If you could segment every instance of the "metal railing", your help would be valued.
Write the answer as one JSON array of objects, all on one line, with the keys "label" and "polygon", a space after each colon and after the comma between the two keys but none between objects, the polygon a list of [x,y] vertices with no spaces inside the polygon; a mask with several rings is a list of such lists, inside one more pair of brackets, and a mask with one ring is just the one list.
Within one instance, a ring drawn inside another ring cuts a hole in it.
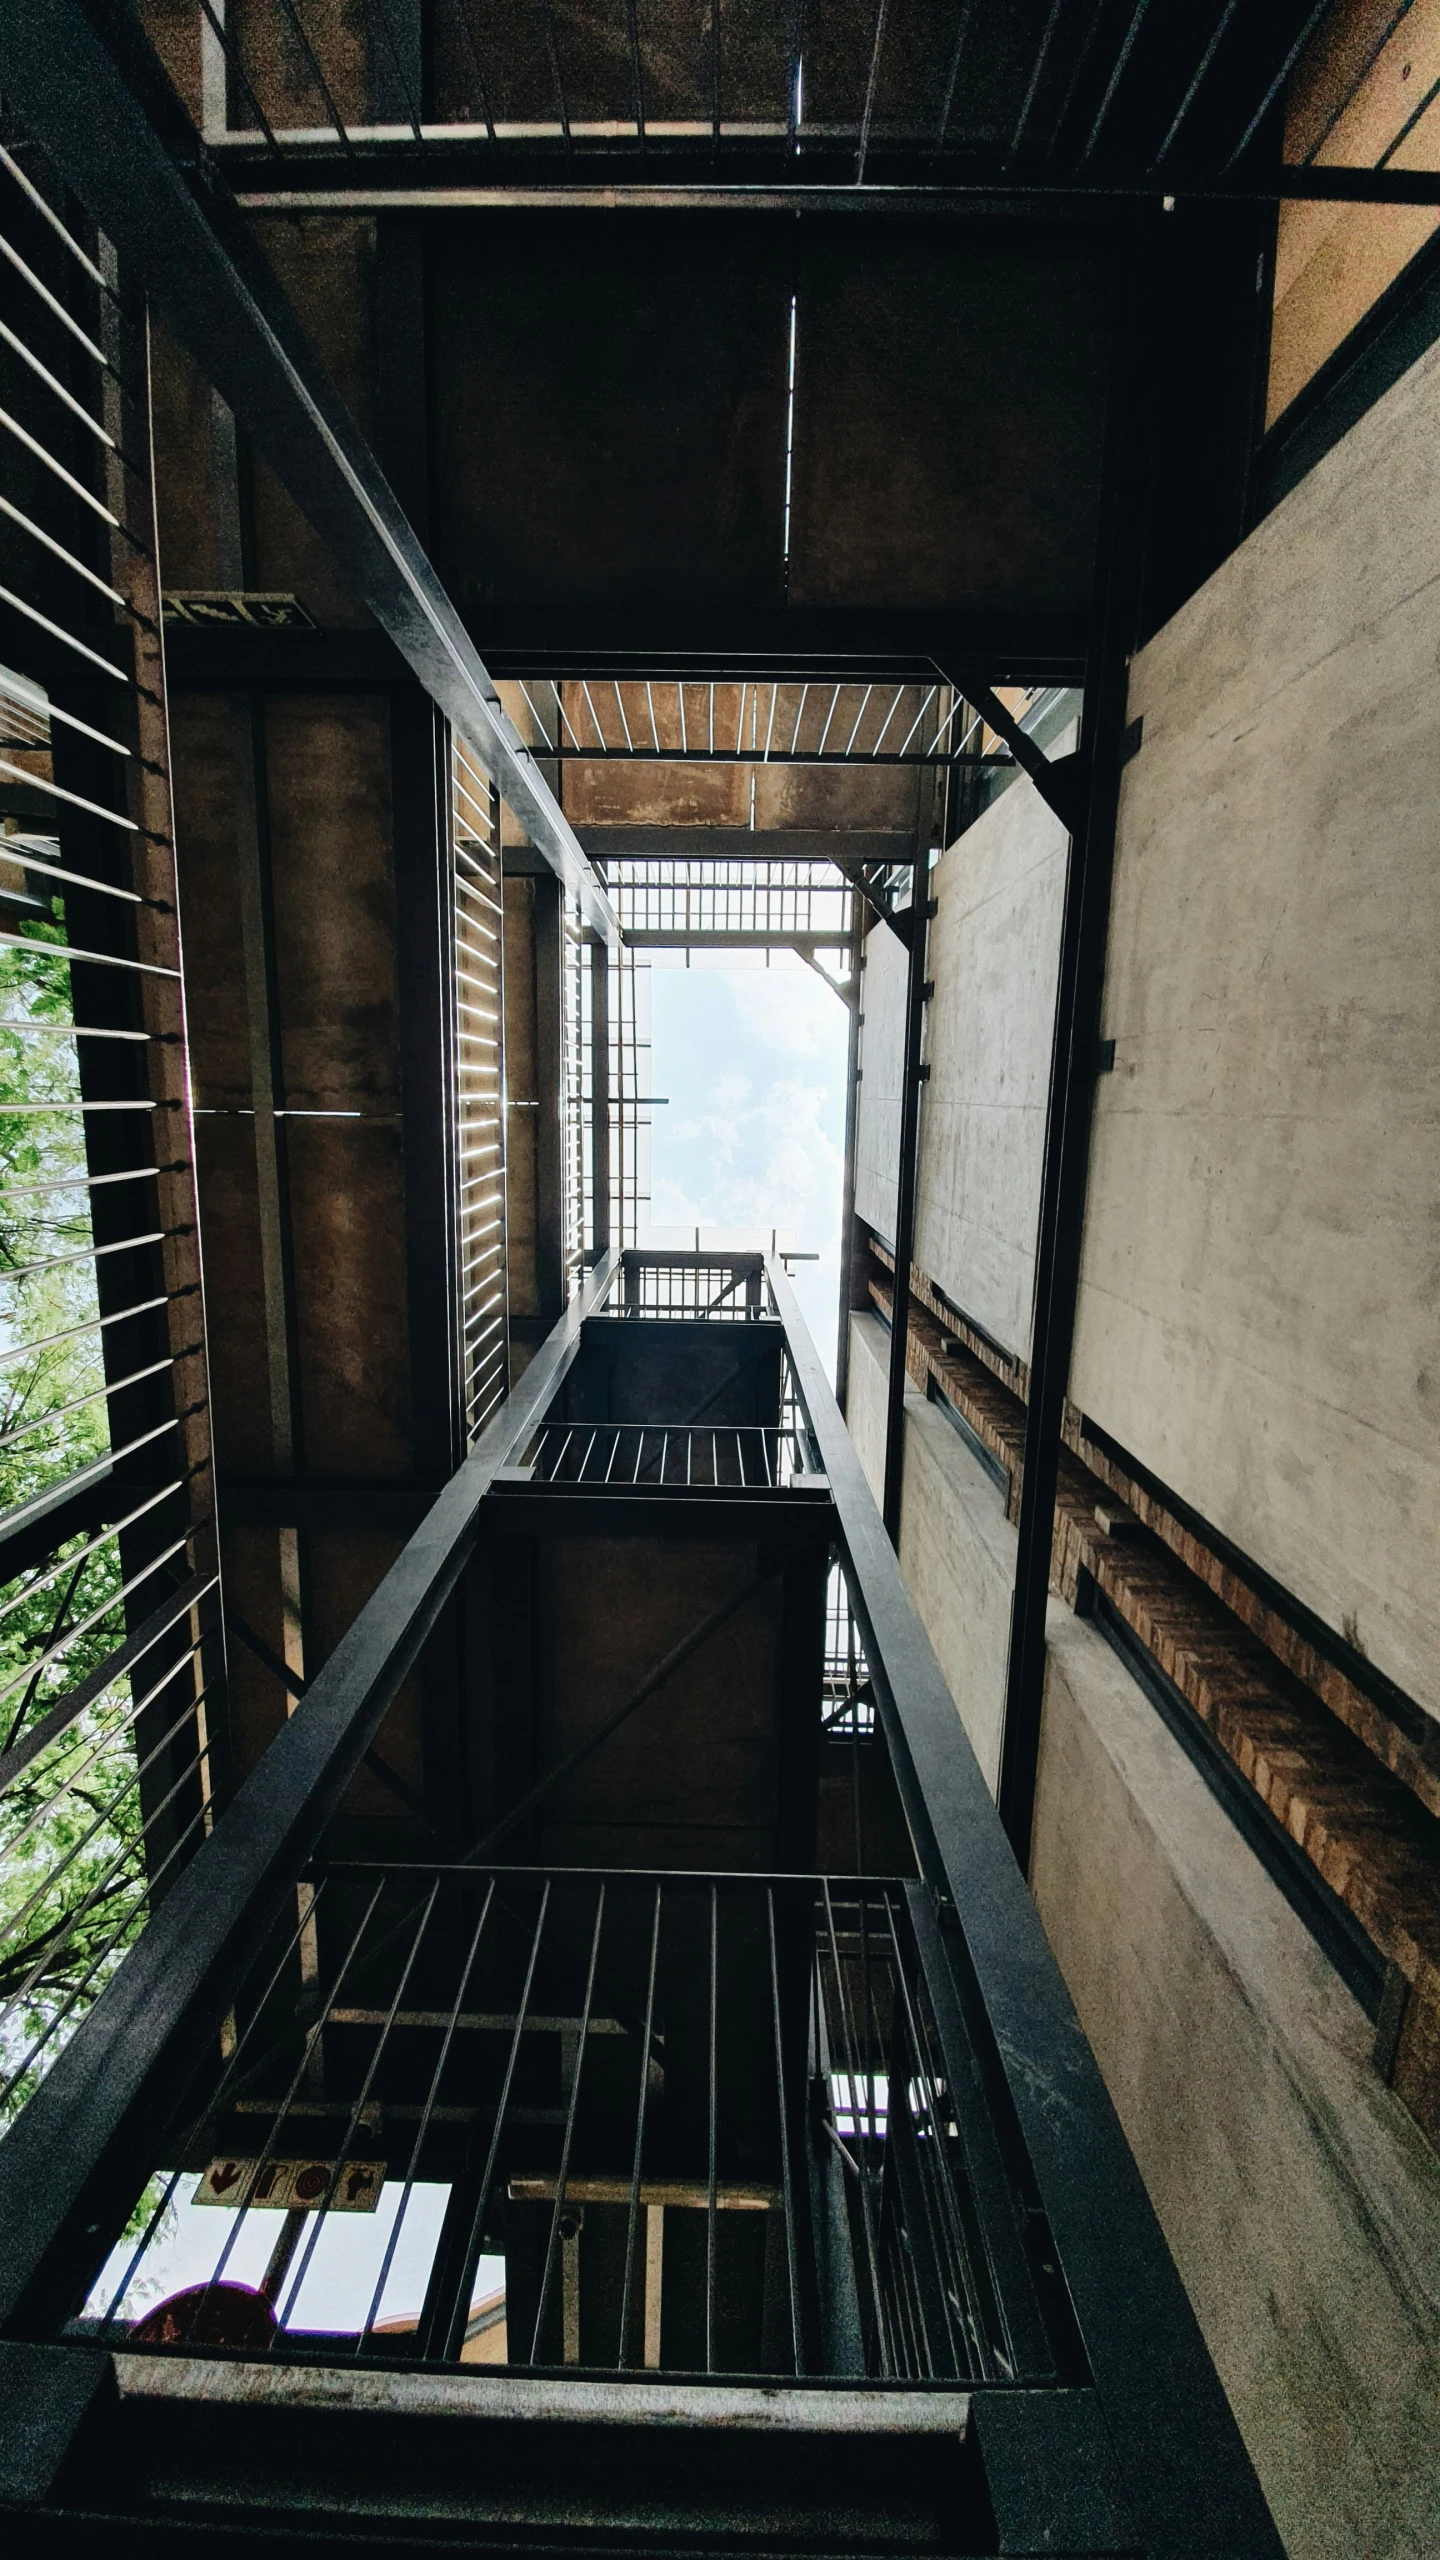
[{"label": "metal railing", "polygon": [[757,1426],[573,1425],[543,1424],[525,1447],[520,1462],[538,1482],[631,1490],[665,1486],[760,1490],[782,1488],[813,1472],[801,1430]]},{"label": "metal railing", "polygon": [[302,1982],[295,1930],[267,1949],[237,1999],[230,2050],[217,2049],[197,2105],[141,2199],[128,2238],[111,2232],[74,2326],[112,2345],[241,2348],[258,2357],[416,2357],[486,2363],[610,2373],[862,2375],[885,2384],[1053,2380],[1057,2362],[1021,2243],[1022,2201],[1009,2188],[972,2054],[957,2049],[955,2020],[932,1994],[911,1914],[915,1888],[880,1881],[329,1866],[311,1876],[319,1978]]},{"label": "metal railing", "polygon": [[772,859],[687,860],[682,858],[620,856],[604,860],[606,884],[626,934],[677,941],[786,935],[840,947],[849,946],[853,884],[830,864]]},{"label": "metal railing", "polygon": [[746,1323],[775,1318],[761,1254],[687,1254],[626,1250],[604,1311],[607,1316],[646,1320],[702,1320]]},{"label": "metal railing", "polygon": [[0,1308],[0,2120],[22,2104],[213,1820],[223,1686],[192,1134],[168,771],[169,749],[151,490],[147,319],[104,240],[75,225],[65,194],[40,152],[15,137],[0,154],[0,477]]}]

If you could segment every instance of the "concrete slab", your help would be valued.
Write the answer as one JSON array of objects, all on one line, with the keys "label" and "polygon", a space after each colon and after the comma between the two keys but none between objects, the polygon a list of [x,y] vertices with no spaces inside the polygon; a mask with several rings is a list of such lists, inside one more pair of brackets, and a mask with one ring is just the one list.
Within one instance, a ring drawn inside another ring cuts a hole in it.
[{"label": "concrete slab", "polygon": [[1129,708],[1145,720],[1143,748],[1124,774],[1103,1032],[1116,1040],[1116,1073],[1099,1081],[1072,1395],[1121,1445],[1435,1714],[1440,1714],[1434,1595],[1440,1578],[1440,1206],[1440,882],[1432,816],[1440,793],[1440,569],[1440,350],[1431,350],[1284,501],[1134,662]]}]

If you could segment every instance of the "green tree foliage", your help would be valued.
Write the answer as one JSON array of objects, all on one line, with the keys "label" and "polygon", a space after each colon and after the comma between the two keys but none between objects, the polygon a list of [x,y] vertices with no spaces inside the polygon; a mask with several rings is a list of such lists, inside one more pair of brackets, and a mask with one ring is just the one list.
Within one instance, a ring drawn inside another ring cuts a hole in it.
[{"label": "green tree foliage", "polygon": [[[80,1094],[67,963],[44,948],[67,938],[61,922],[29,924],[25,947],[0,950],[0,1450],[0,1512],[8,1511],[103,1454],[109,1441],[96,1304],[82,1114],[72,1107]],[[70,1728],[38,1753],[0,1798],[0,2123],[22,2103],[42,2067],[109,1977],[144,1914],[139,1787],[128,1680],[107,1688]],[[69,1540],[54,1560],[0,1590],[0,1754],[24,1745],[53,1701],[85,1678],[124,1636],[117,1541]]]}]

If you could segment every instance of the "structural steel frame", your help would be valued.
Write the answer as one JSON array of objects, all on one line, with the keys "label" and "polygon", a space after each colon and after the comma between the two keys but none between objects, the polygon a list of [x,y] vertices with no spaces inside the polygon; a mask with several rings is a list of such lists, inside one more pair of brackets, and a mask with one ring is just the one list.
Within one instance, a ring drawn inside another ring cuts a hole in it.
[{"label": "structural steel frame", "polygon": [[112,11],[103,41],[79,0],[0,0],[6,88],[70,185],[132,268],[356,586],[427,692],[472,745],[559,879],[579,898],[589,925],[613,943],[619,930],[599,883],[368,445],[327,382],[246,232],[222,180],[136,23]]},{"label": "structural steel frame", "polygon": [[[1245,2552],[1279,2560],[1280,2547],[1191,2309],[921,1624],[779,1258],[762,1266],[820,1473],[796,1509],[796,1527],[830,1517],[923,1878],[911,1901],[932,1993],[950,2008],[956,2045],[978,2055],[1032,2184],[1026,2239],[1038,2277],[1064,2269],[1058,2301],[1073,2307],[1079,2365],[1060,2392],[1005,2392],[973,2410],[988,2474],[1029,2499],[1032,2535],[1040,2505],[1068,2548],[1093,2548],[1094,2487],[1113,2457],[1137,2546],[1152,2555]],[[513,1495],[501,1472],[535,1430],[578,1353],[585,1319],[604,1310],[621,1263],[605,1256],[241,1790],[0,2148],[0,2361],[12,2368],[0,2477],[16,2477],[26,2391],[48,2388],[56,2455],[35,2495],[40,2498],[109,2361],[91,2345],[45,2346],[47,2302],[85,2275],[94,2227],[125,2213],[150,2166],[145,2135],[184,2095],[203,2039],[217,2037],[238,1984],[474,1551],[486,1497]],[[569,1504],[573,1494],[544,1487],[512,1499]],[[676,1270],[713,1268],[716,1256],[668,1256]]]}]

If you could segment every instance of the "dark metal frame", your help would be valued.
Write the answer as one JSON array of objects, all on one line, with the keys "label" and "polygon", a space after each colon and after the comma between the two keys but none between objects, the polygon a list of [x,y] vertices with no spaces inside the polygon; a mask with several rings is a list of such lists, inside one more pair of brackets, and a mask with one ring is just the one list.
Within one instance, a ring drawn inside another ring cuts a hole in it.
[{"label": "dark metal frame", "polygon": [[472,742],[557,875],[580,899],[591,926],[611,941],[618,931],[606,897],[527,747],[503,710],[495,686],[370,449],[319,369],[282,295],[256,252],[217,168],[188,119],[137,22],[112,11],[102,37],[78,0],[0,0],[7,88],[67,181],[120,251],[330,548],[433,700]]},{"label": "dark metal frame", "polygon": [[[1009,2226],[1062,2351],[1062,2388],[975,2392],[967,2417],[1004,2548],[1138,2549],[1159,2559],[1220,2549],[1278,2560],[1279,2544],[1178,2276],[939,1671],[780,1261],[768,1258],[763,1273],[822,1478],[794,1513],[808,1589],[796,1592],[795,1642],[805,1647],[824,1608],[824,1554],[814,1552],[816,1513],[832,1522],[923,1880],[907,1897],[957,2108],[988,2108],[1024,2210]],[[568,1502],[566,1488],[502,1489],[496,1474],[549,1407],[579,1351],[584,1320],[603,1307],[619,1265],[613,1253],[597,1269],[303,1700],[0,2149],[0,2359],[12,2375],[0,2437],[0,2477],[42,2502],[106,2365],[92,2346],[52,2347],[54,2302],[88,2279],[97,2230],[123,2218],[152,2165],[146,2135],[179,2105],[255,1954],[473,1551],[485,1498]],[[46,2411],[36,2452],[33,2408]]]},{"label": "dark metal frame", "polygon": [[1148,335],[1163,294],[1158,223],[1138,226],[1132,244],[1128,321],[1117,342],[1106,437],[1091,648],[1084,694],[1080,750],[1083,797],[1071,825],[1062,920],[1038,1231],[1024,1459],[997,1799],[1000,1817],[1023,1871],[1028,1869],[1044,1699],[1047,1615],[1062,1422],[1077,1307],[1091,1120],[1126,708],[1127,670],[1143,601],[1152,450],[1153,359]]}]

